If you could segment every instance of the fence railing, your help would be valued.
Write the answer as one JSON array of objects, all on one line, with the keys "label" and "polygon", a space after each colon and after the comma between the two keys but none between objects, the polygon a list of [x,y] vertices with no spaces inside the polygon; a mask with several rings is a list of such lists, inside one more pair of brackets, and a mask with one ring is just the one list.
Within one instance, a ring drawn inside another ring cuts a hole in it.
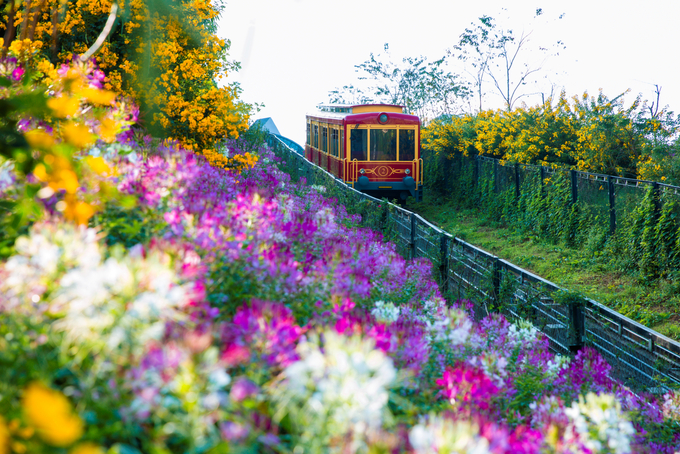
[{"label": "fence railing", "polygon": [[[436,227],[418,215],[390,203],[388,224],[392,231],[387,235],[395,242],[400,253],[407,258],[428,257],[439,271],[439,281],[443,291],[452,298],[468,298],[474,303],[475,318],[479,319],[493,312],[499,312],[514,320],[522,319],[530,321],[548,337],[551,350],[561,354],[571,354],[586,345],[596,348],[612,367],[613,376],[636,391],[663,392],[668,389],[680,387],[680,343],[640,324],[593,300],[585,298],[570,299],[564,297],[565,289],[449,234]],[[290,162],[288,167],[294,179],[304,176],[309,184],[337,185],[348,200],[362,200],[381,205],[385,202],[357,191],[306,160],[283,142],[274,138],[269,142],[275,152],[283,153]]]},{"label": "fence railing", "polygon": [[653,189],[664,200],[656,207],[659,213],[666,200],[678,202],[678,214],[680,218],[680,187],[658,182],[580,171],[525,164],[505,163],[498,159],[484,156],[464,157],[459,154],[452,160],[444,160],[444,176],[449,182],[457,179],[465,172],[473,171],[473,184],[477,184],[482,177],[492,180],[494,191],[498,193],[513,189],[517,198],[525,191],[538,188],[545,189],[547,179],[561,173],[570,181],[572,202],[579,202],[582,208],[593,215],[613,234],[620,225],[621,221],[629,216],[631,212],[639,205],[648,189]]}]

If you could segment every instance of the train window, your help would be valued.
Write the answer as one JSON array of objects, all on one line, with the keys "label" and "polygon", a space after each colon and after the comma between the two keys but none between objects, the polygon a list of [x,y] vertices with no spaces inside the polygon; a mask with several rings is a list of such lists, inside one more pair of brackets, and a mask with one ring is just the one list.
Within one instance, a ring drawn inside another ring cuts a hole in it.
[{"label": "train window", "polygon": [[338,130],[336,129],[331,129],[331,135],[330,150],[332,156],[338,157]]},{"label": "train window", "polygon": [[352,160],[365,161],[367,153],[368,130],[362,129],[353,128],[351,131],[350,138],[351,158]]},{"label": "train window", "polygon": [[394,161],[397,157],[397,133],[396,129],[371,129],[370,138],[370,161]]},{"label": "train window", "polygon": [[321,128],[322,132],[321,141],[322,139],[321,145],[321,149],[324,153],[328,151],[328,128],[324,126]]},{"label": "train window", "polygon": [[318,149],[319,143],[319,129],[318,125],[313,125],[313,131],[314,135],[313,139],[314,139],[313,143],[313,147]]},{"label": "train window", "polygon": [[415,140],[415,130],[411,129],[400,129],[399,132],[399,161],[411,161],[415,159],[415,149],[416,145]]},{"label": "train window", "polygon": [[308,143],[311,147],[311,127],[310,123],[307,123],[307,145]]}]

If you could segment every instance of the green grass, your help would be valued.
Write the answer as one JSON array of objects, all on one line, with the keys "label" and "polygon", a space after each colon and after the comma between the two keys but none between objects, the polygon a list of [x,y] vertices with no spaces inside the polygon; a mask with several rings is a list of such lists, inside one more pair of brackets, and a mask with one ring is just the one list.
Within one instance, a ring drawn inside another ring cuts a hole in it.
[{"label": "green grass", "polygon": [[624,271],[617,266],[617,261],[607,260],[596,251],[591,251],[586,247],[575,249],[567,247],[563,244],[552,244],[543,240],[520,235],[510,228],[488,218],[485,214],[473,209],[459,209],[450,201],[433,199],[426,194],[424,202],[416,203],[409,199],[406,208],[419,214],[429,221],[457,237],[569,290],[577,292],[616,310],[622,314],[674,339],[680,340],[680,283],[661,279],[653,282],[644,282],[636,275]]}]

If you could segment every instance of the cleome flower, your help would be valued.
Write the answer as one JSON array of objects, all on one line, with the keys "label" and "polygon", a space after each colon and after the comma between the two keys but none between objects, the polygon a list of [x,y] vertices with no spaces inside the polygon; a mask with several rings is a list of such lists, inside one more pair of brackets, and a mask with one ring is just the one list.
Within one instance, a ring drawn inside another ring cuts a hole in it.
[{"label": "cleome flower", "polygon": [[569,424],[566,429],[565,440],[571,449],[577,450],[585,448],[591,452],[605,452],[619,454],[626,454],[631,452],[631,437],[635,432],[632,424],[627,419],[614,395],[604,393],[599,395],[591,392],[584,397],[579,395],[579,401],[572,404],[565,412],[569,419]]},{"label": "cleome flower", "polygon": [[303,429],[301,444],[311,445],[318,443],[328,446],[333,439],[352,434],[355,439],[361,439],[363,434],[372,429],[380,429],[388,399],[387,389],[396,381],[397,374],[391,360],[381,351],[375,348],[373,340],[356,335],[349,337],[339,334],[332,330],[326,330],[319,336],[313,336],[308,341],[300,343],[297,349],[300,359],[284,369],[279,387],[274,393],[280,405],[279,412],[289,412],[297,418],[297,422]]},{"label": "cleome flower", "polygon": [[396,307],[392,302],[385,302],[381,300],[375,302],[375,308],[371,310],[371,314],[375,317],[378,322],[388,324],[396,322],[399,317],[401,309],[400,307]]},{"label": "cleome flower", "polygon": [[461,453],[486,454],[491,452],[488,440],[480,435],[479,425],[466,420],[458,421],[440,416],[432,416],[428,418],[423,418],[420,423],[414,426],[409,433],[409,440],[416,454]]}]

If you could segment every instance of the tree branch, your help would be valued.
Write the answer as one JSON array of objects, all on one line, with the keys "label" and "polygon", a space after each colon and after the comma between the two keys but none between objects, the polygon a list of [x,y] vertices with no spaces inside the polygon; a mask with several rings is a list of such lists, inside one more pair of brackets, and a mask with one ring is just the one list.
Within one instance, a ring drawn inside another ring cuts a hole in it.
[{"label": "tree branch", "polygon": [[81,61],[85,61],[92,57],[99,49],[104,43],[112,29],[115,22],[118,9],[118,3],[113,3],[111,7],[111,11],[108,18],[104,28],[95,42],[81,57]]}]

